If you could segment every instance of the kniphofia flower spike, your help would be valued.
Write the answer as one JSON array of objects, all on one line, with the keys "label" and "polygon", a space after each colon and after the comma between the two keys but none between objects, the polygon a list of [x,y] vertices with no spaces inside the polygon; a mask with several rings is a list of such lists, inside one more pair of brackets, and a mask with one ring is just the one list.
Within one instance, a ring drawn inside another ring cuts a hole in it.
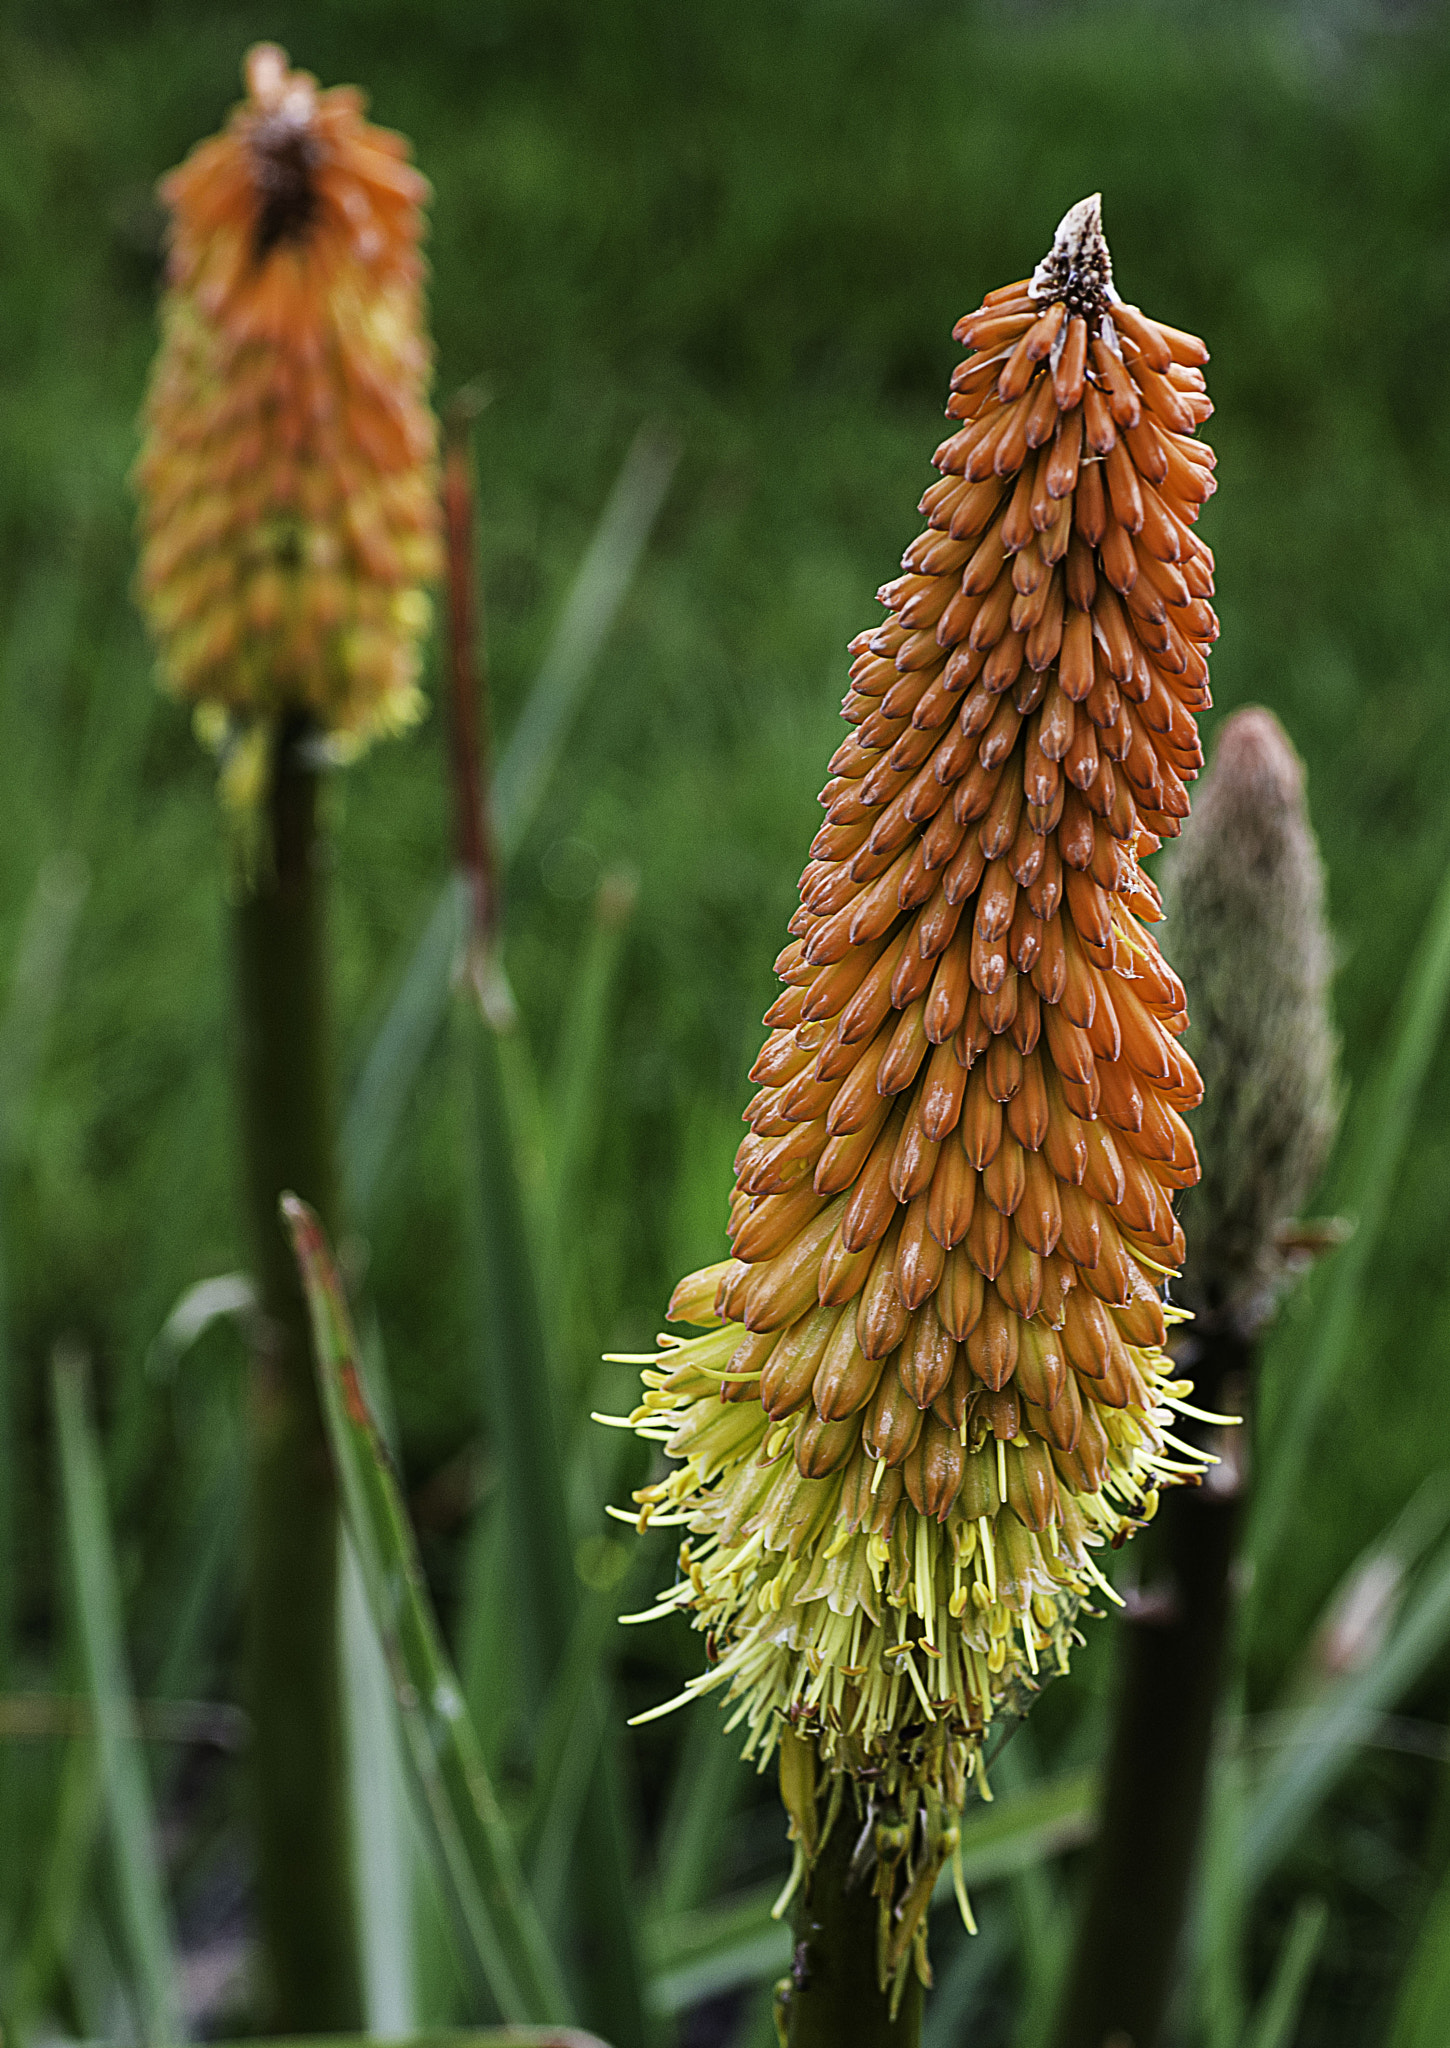
[{"label": "kniphofia flower spike", "polygon": [[729,1217],[734,1256],[679,1283],[668,1316],[706,1334],[661,1337],[632,1426],[678,1462],[635,1495],[639,1523],[681,1527],[680,1576],[643,1620],[685,1609],[706,1637],[707,1664],[684,1697],[722,1690],[761,1763],[777,1748],[799,1862],[820,1834],[815,1789],[855,1778],[867,1817],[862,1856],[876,1856],[883,1983],[924,1962],[925,1903],[957,1840],[956,1820],[992,1721],[1066,1664],[1077,1614],[1107,1586],[1095,1554],[1153,1514],[1160,1486],[1198,1476],[1203,1460],[1172,1433],[1188,1390],[1165,1355],[1166,1285],[1183,1252],[1171,1199],[1198,1171],[1184,1116],[1202,1091],[1177,1042],[1186,1025],[1182,988],[1143,926],[1161,913],[1141,860],[1178,828],[1201,756],[1193,714],[1207,705],[1213,557],[1191,529],[1214,485],[1212,453],[1193,436],[1208,413],[1201,344],[1118,299],[1095,197],[1071,209],[1034,276],[994,292],[955,331],[971,352],[956,373],[923,532],[881,595],[891,617],[851,643],[850,735],[835,754],[760,1057]]},{"label": "kniphofia flower spike", "polygon": [[247,95],[221,134],[201,144],[160,186],[171,216],[167,290],[136,478],[142,505],[141,595],[169,686],[203,706],[202,727],[214,741],[305,717],[345,752],[417,718],[419,644],[430,614],[425,590],[438,568],[434,421],[427,402],[432,360],[422,318],[422,205],[429,190],[400,137],[366,123],[361,94],[348,87],[323,92],[275,46],[259,45],[246,58]]}]

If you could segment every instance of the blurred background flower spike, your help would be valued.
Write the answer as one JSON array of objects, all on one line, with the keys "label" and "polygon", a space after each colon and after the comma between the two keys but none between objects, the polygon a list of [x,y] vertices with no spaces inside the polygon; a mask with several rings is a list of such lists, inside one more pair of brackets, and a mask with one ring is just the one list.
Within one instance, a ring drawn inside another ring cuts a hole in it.
[{"label": "blurred background flower spike", "polygon": [[135,481],[142,511],[139,592],[168,686],[195,705],[198,730],[216,748],[240,857],[234,925],[242,1138],[258,1299],[250,1398],[249,1695],[255,1727],[252,1787],[268,2024],[274,2031],[331,2031],[358,2026],[362,2010],[337,1623],[339,1522],[300,1284],[277,1219],[280,1194],[295,1189],[337,1231],[337,1160],[320,779],[323,768],[417,719],[420,645],[431,614],[425,588],[440,567],[436,424],[427,400],[433,358],[423,323],[422,205],[429,191],[401,138],[367,124],[358,90],[322,91],[274,45],[261,44],[245,59],[246,100],[160,187],[170,217],[166,288]]},{"label": "blurred background flower spike", "polygon": [[139,590],[167,686],[197,706],[198,731],[222,756],[224,793],[245,809],[266,790],[270,748],[283,727],[303,728],[339,758],[419,718],[419,650],[431,616],[427,588],[439,571],[435,422],[427,401],[433,357],[423,322],[422,208],[429,190],[400,137],[367,123],[355,88],[322,91],[274,45],[257,45],[245,61],[248,94],[221,134],[201,144],[160,186],[170,219],[161,344],[152,373],[135,481],[143,508]]}]

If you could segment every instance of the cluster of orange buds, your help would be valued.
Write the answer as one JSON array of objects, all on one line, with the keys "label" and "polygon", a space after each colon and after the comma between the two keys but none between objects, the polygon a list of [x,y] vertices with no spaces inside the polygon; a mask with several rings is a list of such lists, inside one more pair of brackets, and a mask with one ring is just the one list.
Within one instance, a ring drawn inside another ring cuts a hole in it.
[{"label": "cluster of orange buds", "polygon": [[[962,424],[935,454],[942,476],[921,502],[929,524],[881,595],[891,617],[853,642],[848,738],[835,755],[760,1057],[729,1217],[733,1258],[682,1281],[668,1313],[706,1334],[659,1339],[631,1425],[679,1462],[636,1495],[637,1520],[684,1528],[680,1578],[649,1614],[686,1609],[706,1635],[709,1662],[685,1696],[723,1689],[762,1762],[786,1731],[811,1742],[823,1771],[853,1773],[877,1803],[927,1800],[943,1842],[992,1717],[1063,1665],[1080,1607],[1108,1587],[1094,1554],[1153,1513],[1160,1485],[1198,1476],[1203,1459],[1171,1431],[1189,1392],[1166,1356],[1167,1284],[1184,1251],[1172,1199],[1198,1172],[1186,1122],[1201,1086],[1178,1041],[1187,1024],[1182,987],[1144,927],[1161,909],[1141,860],[1178,829],[1201,755],[1193,713],[1207,706],[1213,558],[1192,527],[1214,484],[1201,344],[1118,299],[1094,198],[1071,209],[1034,276],[993,293],[955,331],[972,352],[953,378],[949,413]],[[892,1968],[923,1877],[907,1870],[898,1889]]]},{"label": "cluster of orange buds", "polygon": [[141,595],[168,685],[203,708],[213,737],[301,719],[350,750],[419,716],[419,647],[431,614],[426,589],[439,570],[435,422],[428,403],[432,356],[423,321],[422,207],[429,190],[401,138],[364,121],[362,95],[349,87],[322,92],[274,46],[257,46],[246,59],[247,96],[221,134],[201,144],[160,186],[170,217],[168,283],[136,477],[142,512]]}]

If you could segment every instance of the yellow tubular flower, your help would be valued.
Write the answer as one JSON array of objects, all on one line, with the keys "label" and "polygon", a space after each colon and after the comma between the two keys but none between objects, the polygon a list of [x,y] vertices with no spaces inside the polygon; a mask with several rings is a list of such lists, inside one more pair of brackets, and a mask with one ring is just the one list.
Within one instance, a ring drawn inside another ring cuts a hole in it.
[{"label": "yellow tubular flower", "polygon": [[874,1816],[884,1983],[921,1952],[930,1885],[956,1841],[956,1819],[994,1713],[1020,1709],[1045,1675],[1065,1668],[1076,1615],[1106,1584],[1094,1555],[1153,1514],[1159,1487],[1198,1476],[1203,1461],[1171,1433],[1186,1393],[1164,1350],[1167,1282],[1183,1254],[1171,1200],[1198,1172],[1184,1113],[1200,1101],[1199,1077],[1176,1043],[1187,1023],[1181,986],[1140,921],[1161,914],[1141,860],[1178,828],[1201,756],[1193,714],[1206,706],[1212,555],[1190,529],[1214,486],[1212,453],[1192,436],[1207,414],[1202,344],[1119,301],[1094,198],[1072,209],[1033,277],[995,292],[955,330],[972,352],[956,373],[923,533],[880,596],[892,616],[853,641],[848,738],[835,755],[760,1057],[729,1217],[734,1258],[681,1281],[668,1315],[707,1334],[661,1337],[632,1426],[679,1462],[636,1495],[639,1522],[682,1526],[679,1579],[649,1614],[686,1610],[706,1637],[707,1666],[685,1696],[722,1690],[760,1763],[778,1746],[797,1847],[816,1840],[815,1784],[854,1776]]},{"label": "yellow tubular flower", "polygon": [[418,717],[419,642],[430,617],[425,588],[438,571],[434,419],[427,403],[432,357],[423,324],[421,239],[427,183],[409,163],[404,140],[363,120],[363,97],[351,87],[322,92],[274,46],[260,45],[246,59],[247,100],[160,187],[171,215],[168,284],[136,478],[142,509],[141,595],[169,686],[198,704],[198,726],[217,740],[240,728],[256,737],[288,718],[306,718],[347,752]]}]

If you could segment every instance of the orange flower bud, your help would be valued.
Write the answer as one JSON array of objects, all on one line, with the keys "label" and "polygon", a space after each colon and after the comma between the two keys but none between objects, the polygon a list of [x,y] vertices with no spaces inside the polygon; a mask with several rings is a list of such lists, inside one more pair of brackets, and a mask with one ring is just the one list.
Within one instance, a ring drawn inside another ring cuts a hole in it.
[{"label": "orange flower bud", "polygon": [[[760,1368],[770,1402],[720,1403],[714,1334],[663,1348],[635,1425],[684,1461],[635,1497],[640,1513],[685,1525],[690,1607],[714,1654],[686,1696],[722,1688],[746,1730],[746,1754],[768,1756],[783,1726],[814,1740],[821,1768],[867,1780],[879,1805],[925,1794],[933,1815],[956,1813],[994,1714],[1020,1710],[1046,1673],[1064,1668],[1077,1614],[1104,1581],[1093,1554],[1150,1516],[1160,1487],[1199,1473],[1203,1460],[1169,1433],[1186,1390],[1165,1353],[1165,1274],[1182,1249],[1171,1200],[1197,1173],[1183,1114],[1202,1092],[1178,1041],[1187,1023],[1181,986],[1141,922],[1162,914],[1140,862],[1180,827],[1179,792],[1201,760],[1193,715],[1205,706],[1213,558],[1191,530],[1212,482],[1212,457],[1192,433],[1207,411],[1200,344],[1120,303],[1093,199],[1071,210],[1032,279],[996,293],[956,331],[976,352],[953,378],[955,432],[936,452],[943,478],[922,500],[929,525],[882,596],[892,616],[851,643],[850,737],[837,753],[780,976],[789,984],[754,1072],[774,1082],[756,1098],[730,1215],[740,1269],[816,1270],[819,1301],[847,1301],[842,1254],[871,1251],[805,1404],[793,1329],[805,1297],[794,1286],[781,1313],[780,1364]],[[754,1145],[778,1130],[792,1157],[820,1162],[781,1193]],[[922,1873],[909,1859],[890,1891],[899,1909]]]},{"label": "orange flower bud", "polygon": [[246,59],[247,96],[221,134],[201,144],[160,186],[170,217],[168,278],[135,478],[141,509],[140,595],[169,688],[213,711],[208,725],[227,733],[302,719],[352,749],[419,716],[419,646],[430,616],[426,588],[439,571],[435,478],[436,426],[427,401],[432,357],[423,323],[421,238],[427,183],[408,161],[404,140],[367,123],[355,88],[321,91],[274,46],[258,45]]}]

